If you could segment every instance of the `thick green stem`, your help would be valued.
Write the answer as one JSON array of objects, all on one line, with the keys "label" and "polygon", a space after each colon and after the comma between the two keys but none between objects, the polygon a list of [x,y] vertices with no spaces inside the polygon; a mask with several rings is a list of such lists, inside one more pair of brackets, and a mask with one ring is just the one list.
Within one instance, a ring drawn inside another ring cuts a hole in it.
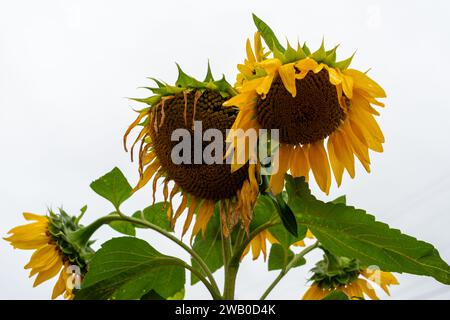
[{"label": "thick green stem", "polygon": [[299,260],[303,258],[306,254],[318,247],[318,242],[317,242],[312,245],[306,248],[302,251],[293,257],[292,259],[287,265],[279,274],[275,279],[269,286],[260,298],[260,300],[264,300],[270,293],[281,280],[288,272],[291,268],[295,266]]},{"label": "thick green stem", "polygon": [[223,295],[224,299],[229,300],[234,300],[235,285],[238,268],[240,264],[231,264],[231,260],[233,251],[231,240],[231,236],[225,237],[222,232],[222,248],[224,263],[224,290]]},{"label": "thick green stem", "polygon": [[69,236],[72,242],[81,248],[85,247],[88,242],[92,236],[99,228],[105,224],[109,224],[111,222],[115,221],[122,220],[121,216],[117,215],[107,215],[96,220],[90,224],[74,232],[69,234]]}]

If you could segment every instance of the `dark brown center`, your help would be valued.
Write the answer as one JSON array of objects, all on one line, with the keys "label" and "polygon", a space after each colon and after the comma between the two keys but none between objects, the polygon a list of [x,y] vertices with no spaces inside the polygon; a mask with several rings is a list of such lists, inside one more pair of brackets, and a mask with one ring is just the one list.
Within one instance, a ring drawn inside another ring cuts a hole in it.
[{"label": "dark brown center", "polygon": [[[247,176],[248,165],[231,174],[230,164],[206,164],[202,159],[200,164],[194,164],[194,139],[193,120],[202,122],[202,134],[209,129],[217,129],[221,131],[224,140],[226,136],[226,130],[231,128],[237,113],[234,109],[221,107],[225,100],[218,92],[207,90],[198,97],[195,104],[195,92],[188,93],[185,98],[183,93],[177,95],[173,98],[166,101],[163,108],[161,103],[157,108],[157,122],[152,124],[152,135],[155,151],[163,169],[183,190],[199,198],[213,200],[227,199],[232,198],[241,187]],[[173,147],[180,143],[180,141],[170,141],[173,131],[180,128],[187,129],[191,136],[191,155],[190,164],[174,164],[171,155]],[[204,150],[211,142],[202,142],[202,155]],[[224,153],[225,151],[225,141],[222,141]]]},{"label": "dark brown center", "polygon": [[287,91],[279,76],[274,80],[270,89],[265,99],[258,98],[257,105],[257,119],[263,128],[268,129],[279,129],[279,137],[281,143],[295,144],[309,144],[324,139],[337,129],[341,122],[345,118],[345,114],[339,104],[336,87],[329,82],[329,76],[327,71],[323,70],[318,73],[309,72],[307,76],[301,80],[296,80],[296,87],[297,93],[295,98]]}]

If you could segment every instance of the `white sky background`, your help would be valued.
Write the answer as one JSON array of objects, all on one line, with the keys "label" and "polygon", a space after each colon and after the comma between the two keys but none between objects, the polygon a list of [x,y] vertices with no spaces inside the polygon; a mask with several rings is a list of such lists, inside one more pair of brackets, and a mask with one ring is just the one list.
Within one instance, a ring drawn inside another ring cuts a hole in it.
[{"label": "white sky background", "polygon": [[[312,48],[318,48],[323,35],[329,47],[341,43],[338,57],[345,58],[358,49],[353,66],[362,70],[373,68],[369,74],[387,90],[388,99],[379,121],[387,140],[384,154],[373,154],[373,172],[369,175],[359,168],[356,179],[345,179],[340,189],[333,188],[329,199],[347,193],[349,203],[365,209],[390,225],[435,245],[445,260],[450,261],[449,215],[450,173],[449,165],[450,107],[450,43],[450,1],[321,1],[320,5],[311,1],[73,1],[2,1],[0,5],[0,167],[0,235],[4,236],[9,229],[24,222],[21,211],[44,213],[48,206],[55,208],[62,206],[74,215],[86,203],[89,207],[84,223],[110,212],[113,208],[89,189],[89,182],[119,165],[133,185],[137,180],[137,164],[130,162],[121,145],[123,132],[136,115],[130,109],[143,107],[124,98],[142,96],[147,93],[136,88],[151,84],[145,77],[152,76],[171,82],[176,79],[175,62],[179,62],[187,73],[203,78],[209,57],[215,75],[225,74],[232,83],[236,74],[236,64],[244,59],[245,40],[255,32],[250,14],[254,12],[270,24],[281,40],[285,35],[293,42],[306,40]],[[14,249],[0,239],[0,299],[48,299],[54,282],[32,289],[32,282],[23,268],[32,253]],[[392,289],[394,299],[423,298],[450,299],[450,289],[430,278],[400,275],[401,286]],[[243,264],[238,281],[238,298],[258,298],[278,272],[268,272],[262,260],[253,263],[248,257]],[[293,269],[269,297],[276,299],[298,299],[306,289],[307,270]],[[188,258],[186,254],[154,233],[142,231],[138,233],[162,252]],[[150,200],[150,188],[145,188],[123,207],[129,212],[143,208]],[[210,298],[201,284],[187,288],[186,298]],[[97,234],[98,244],[117,234],[105,227]],[[314,185],[312,190],[323,199],[327,199]],[[320,256],[312,254],[309,261],[315,262]],[[216,274],[220,282],[222,273]]]}]

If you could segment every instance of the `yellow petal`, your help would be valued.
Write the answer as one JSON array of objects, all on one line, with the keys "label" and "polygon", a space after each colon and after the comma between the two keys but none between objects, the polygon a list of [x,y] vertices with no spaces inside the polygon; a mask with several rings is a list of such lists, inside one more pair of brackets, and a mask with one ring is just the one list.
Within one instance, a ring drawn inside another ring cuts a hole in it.
[{"label": "yellow petal", "polygon": [[344,170],[344,167],[338,159],[334,151],[335,135],[333,134],[328,138],[327,148],[330,162],[337,185],[340,186],[342,182],[342,178]]},{"label": "yellow petal", "polygon": [[197,206],[197,198],[193,197],[192,198],[191,202],[189,205],[188,214],[187,216],[183,227],[182,236],[184,236],[190,226],[192,220]]},{"label": "yellow petal", "polygon": [[66,284],[64,276],[65,271],[66,273],[66,268],[63,268],[61,271],[57,281],[53,289],[52,294],[52,299],[56,299],[59,296],[63,294],[66,290]]},{"label": "yellow petal", "polygon": [[252,49],[251,44],[249,39],[247,39],[246,44],[246,48],[247,60],[251,62],[255,62],[256,60]]},{"label": "yellow petal", "polygon": [[318,63],[313,59],[309,58],[306,58],[296,62],[295,67],[300,70],[303,71],[311,71],[317,68],[318,67]]},{"label": "yellow petal", "polygon": [[322,191],[328,194],[330,189],[331,183],[331,175],[330,168],[327,155],[322,141],[315,143],[311,144],[309,150],[308,149],[309,162],[316,181]]},{"label": "yellow petal", "polygon": [[43,282],[44,282],[52,278],[56,275],[57,275],[60,270],[62,266],[62,262],[59,258],[51,267],[44,271],[39,273],[33,285],[33,287],[35,287]]},{"label": "yellow petal", "polygon": [[204,236],[206,231],[207,226],[214,212],[215,201],[211,201],[205,200],[201,205],[198,211],[195,224],[193,230],[191,238],[197,234],[200,230],[202,231],[202,235]]},{"label": "yellow petal", "polygon": [[290,164],[290,170],[293,177],[300,177],[304,176],[308,181],[308,177],[310,168],[308,157],[306,153],[306,149],[299,145],[295,147],[295,148],[292,152]]},{"label": "yellow petal", "polygon": [[328,294],[332,292],[328,290],[323,290],[320,288],[315,284],[313,284],[305,293],[302,299],[305,300],[321,300],[328,295]]},{"label": "yellow petal", "polygon": [[279,70],[279,74],[284,85],[284,86],[289,93],[291,93],[292,97],[295,97],[297,92],[296,91],[296,75],[294,63],[290,63],[288,64],[282,65]]},{"label": "yellow petal", "polygon": [[55,257],[59,257],[59,253],[55,245],[46,245],[36,250],[31,257],[30,260],[26,266],[25,264],[25,269],[34,268],[39,268],[43,266],[48,265]]},{"label": "yellow petal", "polygon": [[333,149],[336,157],[339,161],[346,169],[351,177],[354,178],[355,174],[354,155],[351,146],[348,142],[346,137],[343,131],[338,131],[333,134],[334,139],[333,140]]},{"label": "yellow petal", "polygon": [[375,300],[379,300],[379,299],[375,291],[371,285],[366,280],[362,279],[356,279],[356,282],[363,293],[367,295],[370,299]]},{"label": "yellow petal", "polygon": [[354,84],[354,88],[362,89],[363,90],[371,94],[372,96],[381,98],[386,97],[386,94],[384,90],[374,81],[369,77],[366,74],[354,69],[348,69],[343,71],[344,74],[349,76],[353,78]]},{"label": "yellow petal", "polygon": [[31,221],[47,221],[48,223],[48,218],[45,216],[35,214],[26,212],[24,212],[23,215],[26,220]]},{"label": "yellow petal", "polygon": [[279,194],[283,189],[284,185],[284,181],[285,175],[289,168],[289,164],[292,150],[293,149],[292,145],[286,144],[280,144],[275,156],[273,169],[277,171],[271,175],[269,183],[269,187],[272,193],[275,195]]}]

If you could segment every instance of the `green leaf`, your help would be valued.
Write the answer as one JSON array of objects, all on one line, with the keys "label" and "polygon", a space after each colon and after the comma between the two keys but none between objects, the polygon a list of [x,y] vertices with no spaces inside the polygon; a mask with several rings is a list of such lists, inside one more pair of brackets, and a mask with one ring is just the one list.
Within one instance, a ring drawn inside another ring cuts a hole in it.
[{"label": "green leaf", "polygon": [[[123,221],[114,221],[109,223],[109,226],[116,231],[123,234],[131,236],[135,236],[136,234],[135,228],[133,224],[129,222]],[[115,212],[111,214],[117,214]]]},{"label": "green leaf", "polygon": [[[215,272],[223,266],[222,243],[221,237],[220,216],[218,211],[218,207],[216,205],[214,213],[207,227],[204,238],[201,233],[201,232],[195,236],[193,245],[192,247],[194,251],[198,253],[205,262],[211,272]],[[191,273],[191,284],[193,285],[199,281],[198,277]],[[201,269],[196,261],[192,259],[192,266],[198,270],[203,273],[202,269]]]},{"label": "green leaf", "polygon": [[297,222],[294,214],[284,200],[282,195],[281,193],[272,199],[277,203],[277,205],[279,210],[278,211],[280,217],[284,227],[285,227],[287,231],[297,238],[298,237],[298,233]]},{"label": "green leaf", "polygon": [[349,300],[348,296],[344,293],[341,291],[332,291],[331,293],[322,299],[323,300]]},{"label": "green leaf", "polygon": [[[285,268],[289,262],[293,259],[295,255],[293,251],[289,249],[283,248],[283,246],[279,244],[273,244],[270,251],[268,262],[268,271],[277,270],[281,270]],[[292,267],[297,267],[305,264],[306,260],[303,258],[298,260],[296,264]]]},{"label": "green leaf", "polygon": [[101,196],[108,200],[113,204],[117,210],[123,202],[129,198],[132,194],[132,188],[123,174],[116,166],[113,170],[98,179],[94,181],[90,184],[91,189]]},{"label": "green leaf", "polygon": [[81,290],[76,293],[76,299],[139,299],[147,294],[152,290],[158,295],[166,299],[175,295],[184,288],[185,280],[185,271],[183,267],[177,265],[180,261],[179,259],[161,254],[146,242],[137,238],[127,237],[115,238],[103,244],[101,249],[95,253],[90,263],[88,272],[82,284]]},{"label": "green leaf", "polygon": [[340,203],[325,203],[312,196],[307,184],[302,177],[294,179],[289,174],[286,179],[286,187],[289,198],[288,204],[296,215],[298,221],[308,227],[324,248],[330,251],[333,255],[358,259],[362,265],[368,266],[373,265],[378,266],[381,270],[386,271],[430,276],[443,283],[450,284],[450,266],[442,260],[438,252],[432,245],[402,233],[398,230],[390,228],[387,224],[376,221],[373,216],[360,209]]},{"label": "green leaf", "polygon": [[[134,218],[140,219],[144,218],[147,221],[162,228],[167,231],[173,232],[173,228],[171,226],[167,216],[167,212],[169,207],[169,202],[159,202],[145,208],[144,210],[135,212],[133,215]],[[134,227],[141,228],[146,228],[145,226],[137,225]]]},{"label": "green leaf", "polygon": [[282,46],[272,30],[268,25],[254,14],[253,13],[253,17],[254,23],[264,40],[267,45],[271,51],[274,51],[274,48],[281,52],[285,51],[284,47]]},{"label": "green leaf", "polygon": [[269,195],[264,195],[260,194],[257,199],[253,212],[253,217],[252,221],[250,225],[250,231],[254,230],[260,226],[270,221],[275,219],[278,215],[278,211],[273,201]]}]

